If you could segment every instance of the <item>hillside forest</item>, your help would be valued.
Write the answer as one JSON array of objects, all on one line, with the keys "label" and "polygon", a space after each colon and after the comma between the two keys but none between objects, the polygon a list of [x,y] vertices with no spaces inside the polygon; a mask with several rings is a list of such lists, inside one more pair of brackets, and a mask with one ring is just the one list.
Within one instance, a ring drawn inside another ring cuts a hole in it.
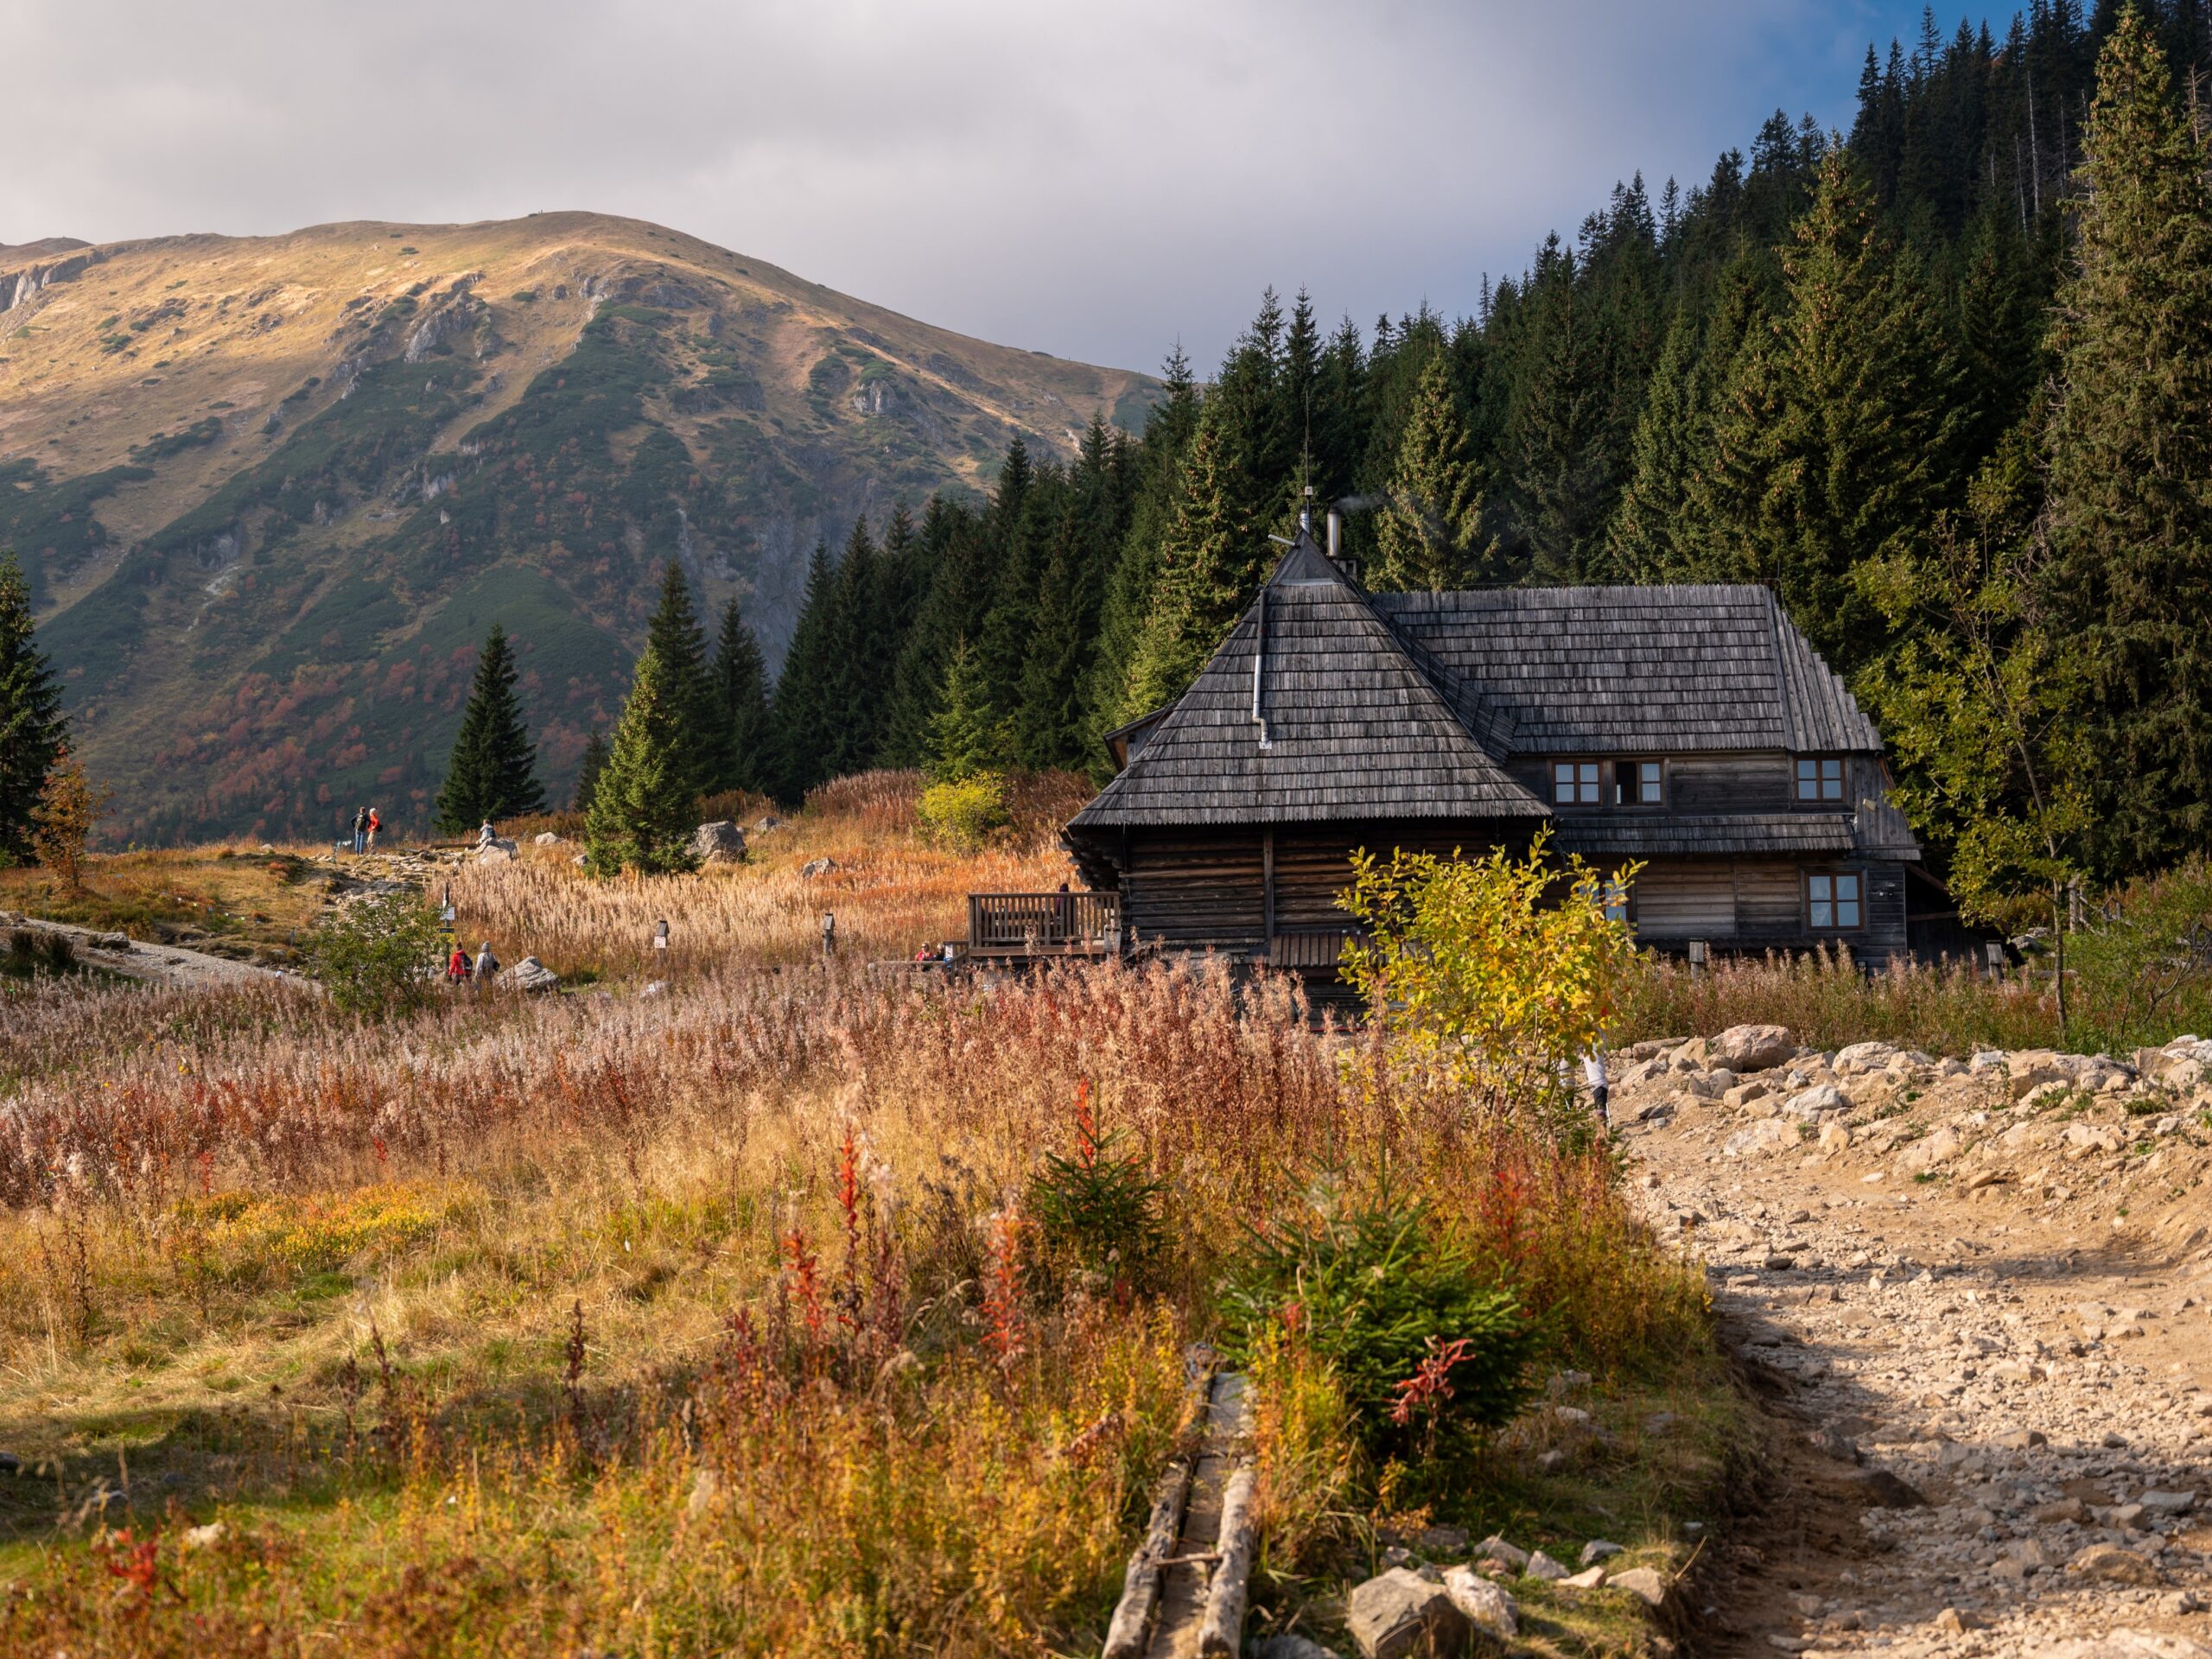
[{"label": "hillside forest", "polygon": [[1303,292],[1285,305],[1273,291],[1208,384],[1176,353],[1141,436],[1094,424],[1073,462],[1039,461],[1016,442],[985,501],[939,498],[815,554],[803,613],[759,741],[723,781],[794,797],[831,776],[871,766],[1103,767],[1102,734],[1173,698],[1251,598],[1305,498],[1353,501],[1347,543],[1374,589],[1525,582],[1765,582],[1850,683],[1889,739],[1901,798],[1954,887],[1982,914],[2079,879],[2108,881],[2167,864],[2202,842],[2212,782],[2212,218],[2201,99],[2208,22],[2194,0],[2081,14],[2069,0],[2040,1],[1999,36],[1964,25],[1868,55],[1849,135],[1776,116],[1692,188],[1634,179],[1458,320],[1427,312],[1325,327]]}]

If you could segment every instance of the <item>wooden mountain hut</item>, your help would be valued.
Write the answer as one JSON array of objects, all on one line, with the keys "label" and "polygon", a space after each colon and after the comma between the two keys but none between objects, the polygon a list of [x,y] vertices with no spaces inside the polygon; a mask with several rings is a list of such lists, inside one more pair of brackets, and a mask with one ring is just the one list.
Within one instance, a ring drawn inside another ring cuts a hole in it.
[{"label": "wooden mountain hut", "polygon": [[1332,987],[1348,922],[1334,901],[1349,883],[1352,851],[1520,849],[1546,823],[1554,848],[1611,869],[1640,860],[1628,914],[1639,942],[1670,951],[1739,952],[1847,944],[1861,964],[1879,965],[1957,924],[1942,891],[1920,872],[1921,849],[1891,801],[1880,734],[1764,587],[1732,585],[1503,588],[1455,593],[1372,594],[1303,530],[1243,618],[1177,702],[1109,736],[1118,774],[1065,828],[1065,839],[1090,889],[1083,938],[1052,931],[1071,896],[1037,895],[1047,948],[1210,952],[1300,970],[1319,991]]}]

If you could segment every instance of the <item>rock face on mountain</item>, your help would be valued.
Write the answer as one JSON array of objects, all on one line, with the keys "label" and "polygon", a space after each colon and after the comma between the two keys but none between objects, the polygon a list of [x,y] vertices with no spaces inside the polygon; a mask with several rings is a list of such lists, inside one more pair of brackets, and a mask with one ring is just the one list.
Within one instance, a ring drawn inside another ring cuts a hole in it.
[{"label": "rock face on mountain", "polygon": [[400,830],[425,822],[482,632],[496,619],[517,639],[524,699],[553,796],[564,796],[588,730],[616,709],[664,559],[683,560],[712,608],[738,595],[773,658],[789,637],[812,545],[939,489],[980,488],[1017,432],[1043,454],[1068,453],[1093,415],[1138,425],[1154,389],[1147,378],[969,340],[836,294],[756,261],[645,223],[582,213],[467,226],[335,224],[269,239],[191,236],[91,247],[60,238],[0,249],[0,544],[23,557],[88,763],[118,790],[110,833],[143,841],[219,831],[325,837],[363,801]]}]

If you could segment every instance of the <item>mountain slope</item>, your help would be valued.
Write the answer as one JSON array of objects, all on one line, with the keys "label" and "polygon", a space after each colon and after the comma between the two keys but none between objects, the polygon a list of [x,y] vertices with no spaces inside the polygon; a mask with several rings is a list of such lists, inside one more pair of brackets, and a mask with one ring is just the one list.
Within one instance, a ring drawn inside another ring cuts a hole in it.
[{"label": "mountain slope", "polygon": [[212,830],[319,836],[369,798],[400,824],[424,823],[481,632],[495,617],[518,639],[524,694],[554,794],[563,795],[590,727],[612,716],[665,558],[683,557],[713,607],[738,594],[773,657],[789,637],[812,543],[938,489],[982,486],[1012,436],[1065,454],[1095,412],[1135,425],[1154,390],[1147,378],[976,341],[848,298],[756,261],[648,224],[584,213],[469,226],[331,225],[268,239],[193,236],[89,247],[64,238],[0,250],[0,542],[23,556],[89,764],[118,789],[111,834],[143,842]]}]

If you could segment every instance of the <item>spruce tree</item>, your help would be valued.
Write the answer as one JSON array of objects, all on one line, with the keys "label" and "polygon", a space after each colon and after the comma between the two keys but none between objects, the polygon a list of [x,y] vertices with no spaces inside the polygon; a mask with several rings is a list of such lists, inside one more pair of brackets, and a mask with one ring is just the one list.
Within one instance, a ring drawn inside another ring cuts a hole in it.
[{"label": "spruce tree", "polygon": [[925,764],[931,752],[931,722],[939,707],[946,665],[955,645],[980,624],[987,595],[982,582],[981,527],[969,506],[934,495],[925,507],[910,556],[912,621],[906,631],[893,670],[880,764],[912,768]]},{"label": "spruce tree", "polygon": [[842,634],[836,565],[825,544],[818,542],[811,557],[801,609],[771,703],[771,787],[779,798],[794,804],[829,777],[828,760],[836,741],[831,709],[837,675],[836,652]]},{"label": "spruce tree", "polygon": [[481,823],[543,810],[545,795],[535,774],[535,753],[515,691],[518,675],[512,648],[502,626],[494,621],[485,639],[443,785],[435,801],[435,826],[444,834],[466,834]]},{"label": "spruce tree", "polygon": [[666,694],[681,717],[679,736],[672,760],[675,776],[689,787],[695,797],[709,791],[715,777],[724,742],[709,674],[706,639],[694,601],[690,583],[679,561],[672,557],[665,566],[658,605],[648,625],[647,641],[658,656],[666,683]]},{"label": "spruce tree", "polygon": [[717,728],[723,746],[715,783],[717,790],[764,790],[768,761],[766,748],[769,727],[767,674],[763,653],[734,597],[725,606],[711,675],[717,707]]},{"label": "spruce tree", "polygon": [[596,780],[586,823],[587,856],[591,869],[605,875],[626,869],[651,874],[687,869],[695,864],[690,844],[696,824],[696,791],[686,768],[690,734],[683,729],[689,715],[656,646],[649,643],[638,660],[632,688],[618,722],[604,769]]},{"label": "spruce tree", "polygon": [[995,713],[978,655],[963,640],[957,642],[947,665],[942,704],[932,718],[928,773],[938,781],[959,781],[1000,767],[1008,740]]},{"label": "spruce tree", "polygon": [[36,647],[29,590],[20,564],[12,551],[0,555],[0,861],[25,859],[31,855],[30,834],[45,780],[67,739],[67,724],[60,709],[60,689],[44,655]]},{"label": "spruce tree", "polygon": [[1419,380],[1382,506],[1374,524],[1377,553],[1370,585],[1383,591],[1448,591],[1476,580],[1482,560],[1480,543],[1481,489],[1465,419],[1454,395],[1446,355],[1432,355]]},{"label": "spruce tree", "polygon": [[1819,162],[1815,194],[1783,257],[1788,306],[1766,334],[1745,340],[1714,435],[1715,458],[1700,486],[1715,538],[1737,577],[1773,581],[1796,623],[1838,669],[1854,672],[1878,655],[1888,641],[1888,627],[1854,572],[1862,563],[1909,556],[1938,512],[1954,502],[1958,480],[1957,436],[1963,420],[1949,356],[1928,314],[1916,271],[1894,254],[1845,155],[1835,151]]},{"label": "spruce tree", "polygon": [[2079,234],[2075,264],[2058,294],[2052,347],[2062,386],[2048,425],[2048,518],[2052,556],[2045,578],[2095,664],[2100,861],[2108,876],[2151,867],[2202,842],[2212,816],[2212,200],[2205,146],[2180,108],[2151,25],[2131,7],[2103,48],[2076,186]]},{"label": "spruce tree", "polygon": [[608,747],[605,734],[594,728],[588,735],[580,762],[572,803],[572,810],[587,814],[593,802],[598,781],[607,760]]},{"label": "spruce tree", "polygon": [[1255,522],[1232,434],[1209,405],[1192,443],[1181,494],[1160,551],[1151,608],[1139,633],[1123,699],[1124,719],[1149,711],[1180,696],[1233,626],[1258,581],[1260,563],[1268,544]]}]

